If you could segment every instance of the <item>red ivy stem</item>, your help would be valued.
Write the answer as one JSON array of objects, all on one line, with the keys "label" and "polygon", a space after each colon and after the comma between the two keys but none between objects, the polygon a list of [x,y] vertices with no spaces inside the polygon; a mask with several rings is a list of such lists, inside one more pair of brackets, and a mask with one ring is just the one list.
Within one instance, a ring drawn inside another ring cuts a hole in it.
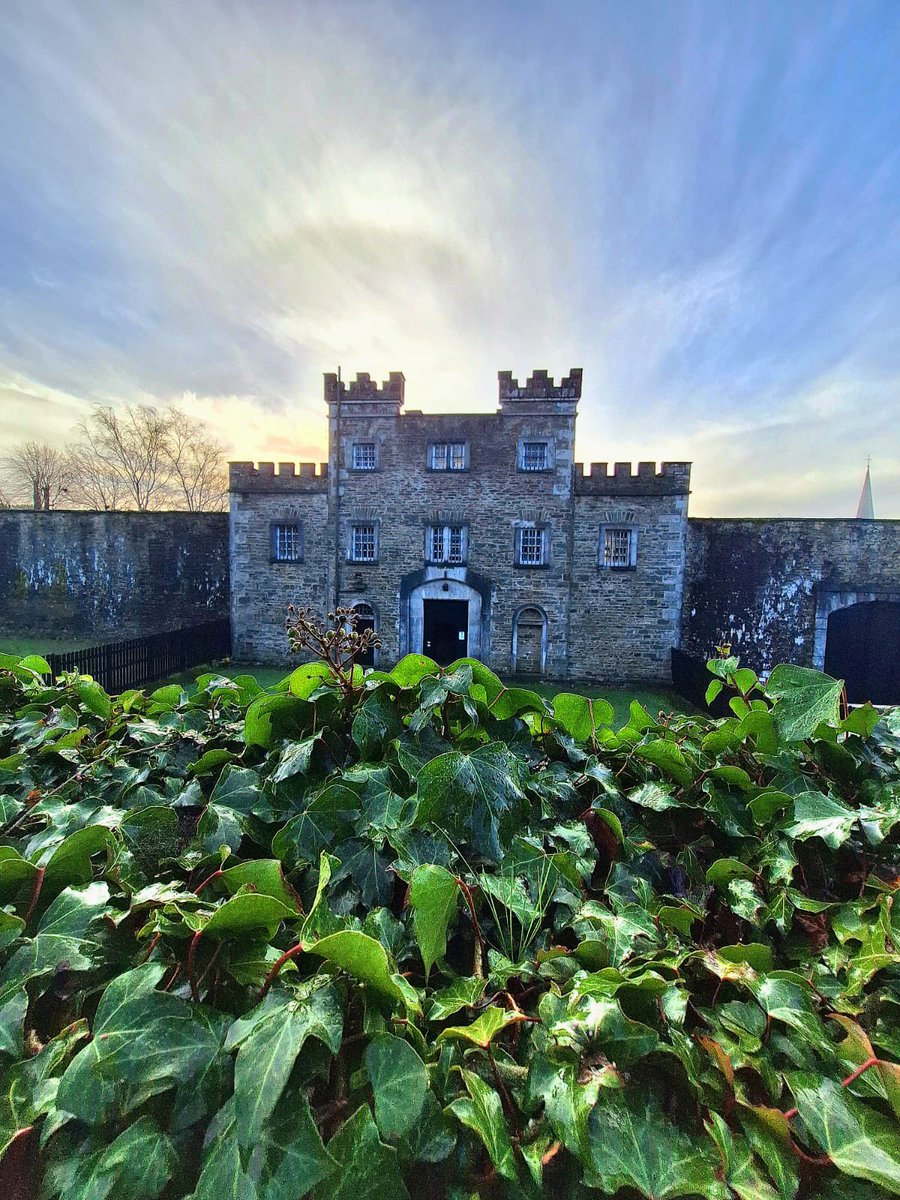
[{"label": "red ivy stem", "polygon": [[193,1000],[198,1003],[200,1000],[199,991],[195,974],[195,957],[198,943],[202,935],[203,930],[198,930],[192,937],[189,947],[186,967],[190,985],[191,993]]},{"label": "red ivy stem", "polygon": [[195,895],[200,895],[209,883],[222,876],[224,872],[220,869],[218,869],[207,877],[195,890]]},{"label": "red ivy stem", "polygon": [[[880,1061],[877,1056],[872,1055],[843,1080],[841,1082],[841,1087],[847,1087],[872,1066],[878,1065]],[[784,1113],[785,1118],[790,1121],[798,1115],[798,1109],[795,1107]]]},{"label": "red ivy stem", "polygon": [[45,875],[45,868],[42,867],[37,870],[30,899],[28,908],[24,918],[26,925],[30,919],[36,907],[41,891]]},{"label": "red ivy stem", "polygon": [[303,951],[304,947],[302,943],[297,943],[279,957],[273,965],[257,995],[257,1003],[261,1002],[265,997],[275,979],[284,965],[290,960]]}]

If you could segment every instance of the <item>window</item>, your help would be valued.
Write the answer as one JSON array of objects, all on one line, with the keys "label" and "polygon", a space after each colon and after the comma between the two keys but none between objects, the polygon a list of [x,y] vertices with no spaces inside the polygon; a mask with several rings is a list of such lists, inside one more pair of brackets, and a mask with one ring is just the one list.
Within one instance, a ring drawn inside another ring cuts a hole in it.
[{"label": "window", "polygon": [[543,471],[549,468],[549,444],[545,441],[524,441],[520,444],[519,459],[519,469],[525,471]]},{"label": "window", "polygon": [[466,469],[467,447],[465,442],[434,443],[430,448],[430,455],[429,464],[432,470],[441,470],[461,471]]},{"label": "window", "polygon": [[602,527],[600,545],[600,566],[617,569],[626,569],[636,566],[636,530],[628,527],[608,527]]},{"label": "window", "polygon": [[436,564],[457,565],[462,564],[466,561],[467,541],[467,531],[464,525],[449,525],[445,526],[430,526],[427,531],[426,552],[429,561]]},{"label": "window", "polygon": [[352,466],[354,470],[375,470],[377,465],[376,460],[376,444],[372,442],[355,442],[352,447]]},{"label": "window", "polygon": [[372,562],[377,561],[377,526],[373,523],[362,523],[351,526],[350,561],[361,562]]},{"label": "window", "polygon": [[[376,613],[372,605],[366,602],[361,602],[353,605],[354,620],[353,624],[356,631],[360,633],[368,629],[375,631],[376,627]],[[375,666],[375,647],[373,643],[365,651],[357,655],[356,660],[359,666],[370,667]]]},{"label": "window", "polygon": [[278,562],[297,562],[302,561],[302,546],[301,525],[297,523],[273,523],[271,527],[271,560]]},{"label": "window", "polygon": [[517,564],[524,566],[541,566],[546,565],[546,529],[539,527],[523,527],[517,530]]}]

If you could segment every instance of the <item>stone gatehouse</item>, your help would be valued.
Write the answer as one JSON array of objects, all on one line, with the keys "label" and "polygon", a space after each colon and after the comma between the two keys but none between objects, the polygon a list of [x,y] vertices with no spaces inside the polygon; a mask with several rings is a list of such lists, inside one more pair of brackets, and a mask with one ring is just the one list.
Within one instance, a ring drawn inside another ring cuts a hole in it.
[{"label": "stone gatehouse", "polygon": [[339,605],[356,607],[360,620],[373,623],[382,642],[374,660],[388,665],[407,652],[422,652],[445,664],[462,655],[478,657],[499,672],[556,678],[660,679],[668,677],[670,648],[679,644],[685,564],[690,463],[652,463],[591,464],[588,470],[574,461],[575,421],[583,382],[580,368],[558,382],[537,370],[523,386],[507,372],[499,373],[499,406],[494,412],[431,414],[404,409],[404,376],[394,372],[380,387],[363,373],[350,383],[325,375],[329,444],[328,464],[231,464],[230,545],[234,658],[283,664],[288,654],[283,625],[287,604],[310,605],[325,612]]}]

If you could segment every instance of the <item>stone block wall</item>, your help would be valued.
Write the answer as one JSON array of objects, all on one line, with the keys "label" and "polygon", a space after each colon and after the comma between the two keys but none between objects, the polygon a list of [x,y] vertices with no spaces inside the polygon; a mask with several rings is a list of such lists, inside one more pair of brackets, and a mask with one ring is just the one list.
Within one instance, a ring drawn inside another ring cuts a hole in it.
[{"label": "stone block wall", "polygon": [[[231,611],[233,657],[240,662],[287,664],[289,651],[284,625],[288,605],[312,606],[324,615],[330,606],[329,589],[333,558],[328,521],[327,471],[323,465],[318,475],[313,464],[280,463],[276,474],[274,464],[233,463],[231,467],[230,524],[230,547],[232,567]],[[302,562],[272,562],[272,522],[297,522],[301,525]]]},{"label": "stone block wall", "polygon": [[730,644],[746,665],[765,673],[782,661],[823,668],[826,630],[828,613],[841,606],[874,599],[900,600],[900,521],[841,519],[692,519],[688,521],[687,565],[682,618],[682,650],[699,657],[711,657],[717,644]]},{"label": "stone block wall", "polygon": [[155,512],[148,513],[8,510],[0,512],[0,633],[74,639],[121,639],[227,617],[229,588],[228,515],[224,513]]}]

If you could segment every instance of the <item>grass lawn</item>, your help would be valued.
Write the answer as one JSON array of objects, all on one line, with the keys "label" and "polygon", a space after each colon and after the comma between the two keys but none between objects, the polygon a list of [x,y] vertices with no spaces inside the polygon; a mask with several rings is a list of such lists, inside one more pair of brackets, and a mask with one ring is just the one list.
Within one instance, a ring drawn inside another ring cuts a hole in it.
[{"label": "grass lawn", "polygon": [[72,650],[83,649],[96,643],[90,639],[69,640],[50,637],[38,637],[34,636],[20,637],[7,636],[0,634],[0,653],[14,654],[19,656],[36,655],[45,655],[51,653],[64,653]]},{"label": "grass lawn", "polygon": [[[691,707],[687,701],[664,687],[652,688],[637,686],[629,688],[567,682],[504,680],[508,685],[529,688],[548,700],[561,691],[569,691],[595,698],[603,698],[613,705],[617,727],[627,721],[631,702],[636,699],[653,717],[660,711],[688,712]],[[230,678],[246,674],[253,675],[263,687],[268,688],[278,683],[290,673],[291,667],[281,668],[229,662],[211,667],[197,667],[163,682],[189,685],[200,675],[214,671]]]}]

